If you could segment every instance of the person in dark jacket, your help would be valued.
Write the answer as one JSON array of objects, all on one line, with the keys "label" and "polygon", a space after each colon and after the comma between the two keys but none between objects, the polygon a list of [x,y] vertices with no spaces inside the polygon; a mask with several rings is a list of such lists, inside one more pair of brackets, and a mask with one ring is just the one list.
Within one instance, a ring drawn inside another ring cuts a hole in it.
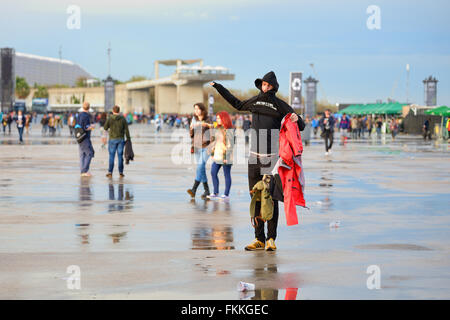
[{"label": "person in dark jacket", "polygon": [[128,166],[130,160],[133,161],[134,161],[134,152],[132,146],[131,140],[127,140],[125,143],[125,149],[124,154],[125,162]]},{"label": "person in dark jacket", "polygon": [[109,130],[109,140],[108,144],[109,158],[109,165],[108,172],[106,176],[111,179],[114,166],[114,163],[116,152],[118,157],[118,166],[120,177],[124,177],[124,170],[123,155],[125,143],[124,136],[127,140],[131,140],[127,121],[124,116],[120,115],[120,106],[114,106],[112,110],[113,114],[108,117],[104,126],[104,130]]},{"label": "person in dark jacket", "polygon": [[322,137],[324,138],[325,146],[325,151],[326,149],[325,155],[327,155],[331,153],[331,149],[333,144],[335,119],[334,119],[333,115],[330,114],[330,110],[326,109],[323,116],[320,120],[319,122],[322,132]]},{"label": "person in dark jacket", "polygon": [[89,113],[90,105],[87,101],[83,103],[82,111],[78,114],[77,121],[77,125],[84,129],[86,132],[86,137],[79,145],[80,162],[81,176],[84,177],[90,177],[89,169],[91,161],[95,153],[92,144],[90,136],[91,136],[91,130],[93,130],[96,124],[91,124],[91,117]]},{"label": "person in dark jacket", "polygon": [[15,123],[16,121],[18,131],[19,133],[19,141],[21,145],[23,142],[23,133],[25,126],[25,117],[23,114],[21,110],[19,110],[17,115],[14,119]]},{"label": "person in dark jacket", "polygon": [[[271,71],[262,78],[255,79],[255,86],[260,90],[259,94],[245,101],[241,101],[234,96],[225,88],[221,84],[214,82],[210,83],[229,104],[239,111],[249,111],[252,115],[251,129],[250,152],[248,163],[248,172],[249,190],[252,190],[253,186],[262,179],[264,174],[270,174],[278,158],[278,138],[282,120],[287,114],[292,113],[290,120],[297,123],[300,130],[304,130],[305,124],[302,118],[298,116],[288,104],[276,96],[279,86],[275,73]],[[278,201],[274,201],[273,218],[267,222],[267,226],[268,232],[266,237],[264,229],[265,223],[262,221],[255,226],[255,240],[244,248],[249,251],[258,250],[264,250],[271,251],[276,250],[275,242],[279,211],[278,206]],[[260,217],[260,202],[257,202],[257,206],[255,210],[255,215]]]}]

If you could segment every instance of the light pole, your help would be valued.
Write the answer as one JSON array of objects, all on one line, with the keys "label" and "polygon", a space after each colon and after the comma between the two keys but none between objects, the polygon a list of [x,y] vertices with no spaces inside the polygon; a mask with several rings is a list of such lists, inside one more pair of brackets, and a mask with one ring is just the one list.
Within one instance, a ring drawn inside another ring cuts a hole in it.
[{"label": "light pole", "polygon": [[108,56],[108,76],[112,75],[111,74],[111,44],[109,41],[108,46],[107,52]]},{"label": "light pole", "polygon": [[409,79],[410,65],[408,64],[406,64],[407,77],[406,82],[406,103],[409,104]]},{"label": "light pole", "polygon": [[59,103],[62,104],[62,90],[61,85],[62,87],[61,81],[62,83],[61,76],[62,58],[62,47],[60,44],[59,48],[59,52],[58,50],[59,56],[59,61],[58,74],[58,78],[59,96]]}]

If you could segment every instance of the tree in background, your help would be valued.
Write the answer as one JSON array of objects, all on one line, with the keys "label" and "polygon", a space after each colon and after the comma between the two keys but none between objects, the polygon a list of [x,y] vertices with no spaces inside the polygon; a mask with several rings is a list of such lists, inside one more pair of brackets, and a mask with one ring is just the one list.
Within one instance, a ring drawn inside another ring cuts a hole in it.
[{"label": "tree in background", "polygon": [[140,75],[134,75],[127,81],[125,82],[131,82],[140,81],[147,80],[148,78],[144,76]]},{"label": "tree in background", "polygon": [[334,104],[332,104],[326,100],[324,99],[323,99],[316,102],[316,113],[319,114],[323,113],[326,109],[330,109],[331,112],[334,113],[338,111],[338,107]]},{"label": "tree in background", "polygon": [[87,83],[86,82],[87,78],[85,77],[80,77],[78,78],[77,78],[75,86],[78,87],[87,87]]},{"label": "tree in background", "polygon": [[30,87],[26,81],[25,78],[19,77],[17,75],[16,80],[16,94],[19,99],[23,99],[27,98],[30,93]]},{"label": "tree in background", "polygon": [[49,96],[47,88],[44,86],[39,85],[35,83],[34,86],[34,87],[36,90],[34,93],[33,98],[48,98]]},{"label": "tree in background", "polygon": [[[72,95],[70,99],[71,104],[80,104],[81,102],[79,98],[78,98],[74,95]],[[83,98],[84,100],[84,97]]]}]

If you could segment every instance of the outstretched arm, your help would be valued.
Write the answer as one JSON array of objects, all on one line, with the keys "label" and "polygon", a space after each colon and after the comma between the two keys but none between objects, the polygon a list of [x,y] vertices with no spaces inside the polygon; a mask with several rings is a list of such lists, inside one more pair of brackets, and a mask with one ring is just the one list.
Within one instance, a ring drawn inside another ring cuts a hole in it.
[{"label": "outstretched arm", "polygon": [[228,90],[220,84],[215,82],[210,82],[210,85],[214,87],[225,100],[234,108],[240,111],[244,111],[249,110],[250,105],[251,106],[255,99],[255,97],[249,99],[244,101],[241,101],[232,94],[231,94],[229,90]]}]

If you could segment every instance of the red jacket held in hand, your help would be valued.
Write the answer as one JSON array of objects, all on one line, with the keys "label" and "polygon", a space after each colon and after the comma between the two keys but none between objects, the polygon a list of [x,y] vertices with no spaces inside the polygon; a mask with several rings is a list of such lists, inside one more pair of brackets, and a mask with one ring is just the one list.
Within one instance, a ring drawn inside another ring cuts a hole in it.
[{"label": "red jacket held in hand", "polygon": [[281,124],[279,139],[279,155],[280,157],[274,170],[279,174],[282,183],[284,196],[284,205],[287,223],[288,226],[298,224],[296,206],[301,206],[305,207],[305,203],[303,190],[305,185],[301,156],[303,151],[301,136],[297,123],[290,120],[292,114],[288,113],[284,118]]}]

